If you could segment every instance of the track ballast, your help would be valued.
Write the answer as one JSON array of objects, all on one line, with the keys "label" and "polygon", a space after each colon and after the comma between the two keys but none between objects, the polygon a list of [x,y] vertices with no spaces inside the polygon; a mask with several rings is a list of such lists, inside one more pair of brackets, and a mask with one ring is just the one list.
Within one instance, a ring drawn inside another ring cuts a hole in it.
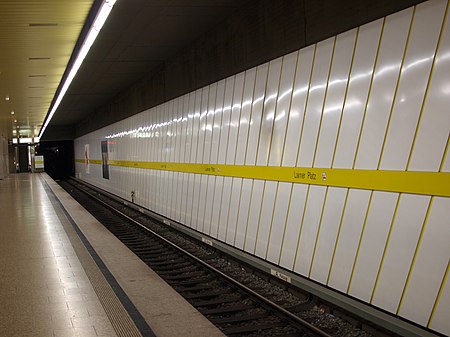
[{"label": "track ballast", "polygon": [[309,295],[292,289],[267,275],[262,275],[248,266],[223,255],[211,247],[151,218],[135,209],[108,197],[91,188],[72,179],[60,182],[61,186],[67,191],[121,241],[179,293],[222,331],[227,336],[259,336],[263,337],[276,336],[336,337],[341,336],[367,337],[372,335],[342,319],[329,314]]}]

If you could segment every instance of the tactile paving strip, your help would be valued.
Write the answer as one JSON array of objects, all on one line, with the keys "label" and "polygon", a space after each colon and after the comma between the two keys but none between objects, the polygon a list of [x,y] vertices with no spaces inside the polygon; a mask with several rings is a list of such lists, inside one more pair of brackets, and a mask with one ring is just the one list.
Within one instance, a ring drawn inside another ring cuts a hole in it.
[{"label": "tactile paving strip", "polygon": [[57,199],[45,181],[41,180],[47,192],[48,197],[51,201],[57,215],[61,222],[72,245],[91,283],[93,288],[111,323],[118,337],[149,337],[154,335],[149,328],[147,329],[144,328],[145,332],[141,333],[120,301],[96,263],[90,254],[64,212]]}]

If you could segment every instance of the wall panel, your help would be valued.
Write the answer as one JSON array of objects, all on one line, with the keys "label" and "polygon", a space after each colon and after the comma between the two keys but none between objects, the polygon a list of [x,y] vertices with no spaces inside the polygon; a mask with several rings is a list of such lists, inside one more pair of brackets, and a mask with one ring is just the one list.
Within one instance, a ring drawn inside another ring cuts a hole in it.
[{"label": "wall panel", "polygon": [[364,169],[376,169],[378,165],[384,138],[393,101],[397,87],[400,70],[403,63],[403,59],[405,51],[406,43],[410,30],[414,9],[411,8],[395,14],[386,18],[385,20],[381,42],[378,53],[377,63],[374,71],[372,83],[367,104],[365,110],[359,142],[356,151],[356,159],[353,167]]},{"label": "wall panel", "polygon": [[268,242],[267,253],[265,257],[267,260],[273,263],[278,264],[280,256],[286,225],[287,217],[291,204],[291,196],[293,187],[293,183],[288,183],[280,182],[278,186],[276,202],[273,216],[271,220],[271,225],[270,234]]},{"label": "wall panel", "polygon": [[445,1],[430,1],[417,6],[414,17],[403,62],[398,86],[395,95],[382,154],[380,165],[380,169],[391,169],[404,170],[407,164],[425,93],[428,83],[432,64],[441,28],[446,5]]},{"label": "wall panel", "polygon": [[428,211],[429,212],[424,227],[408,277],[407,282],[399,310],[400,315],[422,325],[427,325],[430,313],[432,310],[447,268],[449,262],[448,257],[450,254],[450,227],[447,220],[450,219],[450,200],[445,198],[434,198]]},{"label": "wall panel", "polygon": [[320,186],[311,186],[307,195],[307,198],[305,212],[302,218],[299,242],[294,270],[302,275],[307,276],[309,275],[310,266],[318,229],[318,225],[320,220],[324,203],[327,188]]},{"label": "wall panel", "polygon": [[352,65],[357,41],[358,29],[353,30],[339,35],[336,39],[327,90],[319,127],[319,134],[316,147],[313,158],[313,166],[318,167],[331,167],[334,153],[337,135],[341,120],[342,111],[346,98],[349,77]]},{"label": "wall panel", "polygon": [[343,292],[347,291],[348,285],[350,280],[352,268],[356,256],[358,245],[367,211],[371,193],[370,191],[362,190],[350,190],[344,207],[344,211],[339,230],[333,258],[329,275],[328,285]]},{"label": "wall panel", "polygon": [[[450,160],[449,150],[450,118],[448,111],[450,104],[450,22],[448,18],[448,1],[432,0],[399,12],[236,74],[79,138],[75,141],[76,173],[82,179],[129,200],[133,189],[136,193],[135,202],[182,224],[276,265],[410,321],[445,334],[450,334],[449,240]],[[109,140],[110,179],[102,178],[101,143]],[[86,170],[84,158],[85,145],[89,145],[89,174]]]},{"label": "wall panel", "polygon": [[313,263],[312,263],[309,276],[313,279],[324,284],[326,284],[330,269],[340,223],[342,218],[345,201],[349,191],[346,189],[330,187],[327,193],[327,200],[323,212],[313,253]]},{"label": "wall panel", "polygon": [[302,132],[304,116],[304,110],[307,103],[308,94],[313,67],[313,62],[316,50],[316,45],[300,50],[298,53],[298,61],[297,61],[295,81],[293,87],[290,110],[288,116],[288,122],[284,149],[282,161],[282,166],[296,166],[297,158],[299,142]]},{"label": "wall panel", "polygon": [[275,199],[276,199],[278,188],[278,183],[273,181],[267,181],[264,188],[263,197],[259,219],[258,224],[258,228],[256,236],[256,243],[255,254],[262,258],[266,257],[268,243],[273,217]]},{"label": "wall panel", "polygon": [[365,301],[370,301],[371,296],[374,288],[379,268],[383,255],[385,244],[393,218],[399,195],[395,193],[381,192],[377,191],[373,193],[367,216],[359,244],[359,250],[353,268],[353,274],[348,289],[349,294]]},{"label": "wall panel", "polygon": [[243,92],[240,117],[239,124],[239,131],[237,144],[235,164],[239,165],[243,165],[245,160],[246,153],[247,147],[247,143],[252,110],[253,94],[255,86],[256,72],[256,67],[246,71]]},{"label": "wall panel", "polygon": [[295,52],[283,57],[282,68],[278,92],[276,99],[276,109],[274,113],[274,117],[272,137],[270,146],[269,161],[269,165],[273,165],[277,166],[281,165],[281,161],[286,137],[286,129],[288,120],[293,88],[293,83],[295,78],[297,66],[298,52]]},{"label": "wall panel", "polygon": [[333,57],[335,45],[335,38],[331,38],[317,44],[314,62],[314,66],[308,94],[308,100],[305,112],[303,130],[300,141],[300,145],[297,162],[297,166],[306,167],[312,167],[319,129],[326,93],[328,86],[328,81],[330,73],[331,64]]},{"label": "wall panel", "polygon": [[430,202],[430,198],[426,196],[408,195],[402,195],[395,213],[379,270],[372,298],[372,303],[390,312],[396,313],[406,281],[409,269],[412,262],[413,256],[425,218],[426,213]]}]

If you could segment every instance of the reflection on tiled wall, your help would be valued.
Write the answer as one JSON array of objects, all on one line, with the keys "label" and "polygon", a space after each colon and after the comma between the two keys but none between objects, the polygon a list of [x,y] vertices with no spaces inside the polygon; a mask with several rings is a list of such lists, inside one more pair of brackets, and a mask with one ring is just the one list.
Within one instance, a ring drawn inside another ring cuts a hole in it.
[{"label": "reflection on tiled wall", "polygon": [[[382,171],[416,171],[447,175],[450,170],[449,140],[450,124],[450,22],[447,18],[448,1],[434,0],[386,17],[217,82],[77,139],[76,144],[76,171],[80,178],[129,200],[134,190],[136,203],[217,239],[290,270],[412,321],[445,334],[450,334],[450,282],[448,277],[450,250],[450,197],[446,196],[371,189],[361,189],[283,181],[254,179],[239,175],[239,165],[264,167],[271,166]],[[203,164],[236,166],[236,175],[201,174],[181,169],[177,171],[134,166],[132,162]]]}]

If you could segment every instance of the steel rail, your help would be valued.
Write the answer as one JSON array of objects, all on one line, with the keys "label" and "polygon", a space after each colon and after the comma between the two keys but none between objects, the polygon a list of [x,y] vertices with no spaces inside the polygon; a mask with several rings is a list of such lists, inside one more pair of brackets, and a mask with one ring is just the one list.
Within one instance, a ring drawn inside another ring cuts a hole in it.
[{"label": "steel rail", "polygon": [[239,282],[212,266],[162,236],[120,211],[116,209],[104,201],[86,191],[79,188],[71,184],[73,186],[112,211],[121,217],[135,224],[180,252],[184,254],[199,264],[208,269],[247,293],[275,311],[277,311],[281,313],[297,324],[308,329],[322,337],[333,337],[333,336],[316,327],[305,320],[299,317],[275,303],[264,297],[243,284]]}]

